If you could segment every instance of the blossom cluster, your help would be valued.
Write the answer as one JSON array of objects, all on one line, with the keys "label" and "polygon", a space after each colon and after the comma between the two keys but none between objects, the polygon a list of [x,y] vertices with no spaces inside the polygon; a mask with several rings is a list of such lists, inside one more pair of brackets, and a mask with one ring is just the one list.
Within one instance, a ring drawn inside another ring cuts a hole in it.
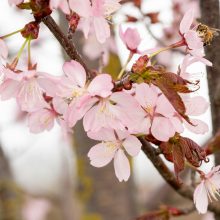
[{"label": "blossom cluster", "polygon": [[[134,54],[138,54],[139,58],[133,65],[131,70],[126,72],[126,65],[118,75],[118,80],[113,79],[110,73],[96,72],[94,78],[88,77],[88,71],[80,62],[73,60],[65,62],[63,66],[63,75],[58,77],[37,70],[36,65],[32,65],[29,56],[28,67],[24,70],[18,69],[18,63],[21,53],[17,56],[11,64],[2,65],[0,69],[1,76],[0,93],[1,100],[15,98],[20,109],[27,113],[28,126],[31,132],[36,133],[51,130],[56,122],[60,125],[65,133],[71,132],[78,121],[83,119],[83,127],[89,137],[100,142],[91,148],[88,153],[91,164],[96,167],[103,167],[113,160],[116,177],[121,181],[128,181],[130,174],[130,163],[127,156],[136,156],[141,150],[142,145],[138,137],[143,136],[147,140],[159,146],[167,159],[173,162],[176,174],[184,169],[186,160],[194,166],[199,167],[202,161],[207,161],[203,151],[191,140],[180,136],[187,129],[196,134],[203,134],[209,130],[206,123],[192,117],[201,115],[208,109],[209,103],[201,96],[192,95],[199,87],[199,82],[193,82],[191,75],[186,69],[195,62],[201,62],[211,67],[212,63],[204,58],[203,47],[203,39],[197,32],[197,27],[194,23],[194,9],[189,9],[180,22],[179,31],[179,40],[167,47],[146,51],[139,51],[141,40],[138,30],[134,28],[128,28],[124,31],[119,27],[119,34],[124,44],[130,52],[128,62],[130,61]],[[68,16],[68,20],[83,32],[86,39],[93,35],[101,45],[110,48],[109,44],[111,35],[109,20],[111,15],[121,7],[119,0],[85,0],[81,1],[75,0],[50,0],[48,7],[48,13],[55,9],[59,8]],[[207,212],[208,197],[216,199],[220,187],[219,182],[219,167],[215,167],[208,175],[201,175],[202,180],[195,191],[195,203],[198,210],[202,213]],[[161,52],[181,47],[185,47],[186,55],[176,73],[172,73],[161,67],[152,64],[151,59]],[[1,59],[7,62],[8,50],[4,38],[0,38],[0,53]],[[27,43],[34,39],[28,29],[22,29],[22,34],[26,39],[21,51]],[[13,4],[22,7],[24,0],[9,0],[9,4]],[[31,23],[32,27],[38,31],[38,24]],[[205,203],[201,204],[201,197],[205,199]],[[39,14],[34,14],[37,19]]]}]

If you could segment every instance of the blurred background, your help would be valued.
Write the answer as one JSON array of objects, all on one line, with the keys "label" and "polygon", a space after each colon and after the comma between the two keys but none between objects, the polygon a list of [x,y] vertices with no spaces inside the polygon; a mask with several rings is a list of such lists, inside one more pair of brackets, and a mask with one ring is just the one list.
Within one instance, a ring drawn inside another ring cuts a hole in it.
[{"label": "blurred background", "polygon": [[[98,169],[89,165],[87,154],[90,148],[94,143],[86,137],[81,124],[77,124],[72,137],[67,141],[63,136],[60,128],[57,124],[51,131],[33,135],[28,129],[25,115],[18,110],[15,100],[0,102],[0,141],[2,149],[0,153],[0,171],[0,211],[0,219],[49,220],[76,220],[80,219],[87,220],[105,220],[116,219],[129,220],[141,215],[147,211],[156,210],[163,204],[188,208],[192,206],[191,202],[180,197],[166,184],[143,153],[136,157],[132,163],[133,172],[129,181],[125,183],[119,183],[114,174],[113,165]],[[142,0],[142,14],[130,3],[125,4],[113,17],[114,22],[112,44],[104,45],[98,45],[92,35],[86,43],[80,31],[74,34],[73,41],[77,43],[78,50],[82,52],[89,66],[98,69],[100,65],[99,55],[104,54],[104,71],[109,72],[114,72],[118,73],[128,57],[128,52],[118,35],[119,24],[122,24],[123,31],[126,27],[137,27],[143,39],[139,50],[146,50],[165,45],[175,41],[178,36],[178,28],[175,28],[175,22],[178,24],[187,8],[194,7],[199,19],[199,2],[195,0],[180,1],[176,0]],[[67,58],[56,40],[42,23],[38,40],[32,44],[32,51],[34,60],[38,65],[38,70],[55,75],[62,75],[62,64]],[[0,0],[0,35],[4,35],[21,28],[27,23],[33,20],[32,15],[27,11],[19,11],[14,7],[10,7],[7,0]],[[166,52],[157,57],[157,62],[176,72],[184,57],[181,51]],[[195,77],[201,77],[201,88],[197,93],[209,99],[205,68],[202,64],[196,63],[190,66],[189,72],[195,73]],[[210,131],[204,135],[196,135],[185,131],[184,136],[189,136],[199,144],[202,145],[210,138],[212,130],[210,110],[199,118],[209,124]],[[7,44],[10,50],[10,57],[16,54],[24,40],[19,34],[7,39]],[[52,16],[62,27],[67,34],[67,26],[65,18],[61,13],[55,11]],[[201,219],[212,220],[212,215],[199,215],[195,213],[181,218],[191,220]],[[128,16],[139,17],[148,14],[142,22],[128,22]],[[212,157],[211,162],[202,167],[207,171],[213,166]],[[128,67],[129,69],[138,56],[135,56]],[[173,165],[168,163],[169,168],[173,169]],[[119,50],[119,57],[115,56]]]}]

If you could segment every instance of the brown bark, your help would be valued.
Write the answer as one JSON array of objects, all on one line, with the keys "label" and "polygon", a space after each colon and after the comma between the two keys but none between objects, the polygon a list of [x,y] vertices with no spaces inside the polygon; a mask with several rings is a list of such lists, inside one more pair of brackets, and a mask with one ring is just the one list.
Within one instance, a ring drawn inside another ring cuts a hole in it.
[{"label": "brown bark", "polygon": [[[207,67],[207,76],[209,89],[209,93],[211,105],[212,120],[213,130],[213,136],[219,130],[220,124],[220,38],[219,36],[214,39],[214,40],[211,46],[206,48],[206,55],[207,59],[213,62],[213,67]],[[201,21],[211,27],[215,28],[219,28],[220,19],[219,10],[219,0],[201,0],[200,2],[201,10],[201,14],[202,16]],[[216,165],[220,165],[220,152],[215,153],[215,161]],[[220,214],[215,214],[216,220],[220,220]]]}]

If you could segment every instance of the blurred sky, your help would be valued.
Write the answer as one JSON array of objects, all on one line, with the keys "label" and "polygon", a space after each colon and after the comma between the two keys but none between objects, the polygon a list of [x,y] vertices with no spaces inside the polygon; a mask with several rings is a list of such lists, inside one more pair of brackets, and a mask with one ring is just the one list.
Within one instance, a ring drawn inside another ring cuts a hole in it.
[{"label": "blurred sky", "polygon": [[[62,144],[63,140],[61,136],[59,127],[57,126],[50,132],[44,132],[38,135],[30,134],[25,123],[15,123],[15,116],[16,103],[12,100],[8,101],[0,102],[0,140],[2,141],[4,149],[10,159],[17,181],[25,188],[33,193],[38,193],[53,189],[59,188],[60,180],[62,176],[62,171],[63,167],[68,166],[71,170],[74,162],[72,152],[68,143]],[[61,76],[63,59],[59,45],[50,32],[41,24],[39,44],[32,52],[34,58],[38,65],[38,70]],[[32,20],[32,16],[27,12],[16,12],[14,7],[9,7],[7,0],[1,0],[0,5],[1,16],[0,23],[0,36],[21,28],[27,23]],[[135,160],[135,176],[138,183],[157,186],[161,184],[162,180],[146,157],[141,153]],[[162,19],[165,24],[169,24],[171,20],[170,0],[149,0],[144,2],[144,6],[145,12],[157,11],[161,11],[160,19]],[[183,133],[185,136],[189,136],[199,144],[203,144],[211,135],[210,115],[210,110],[199,118],[209,123],[210,131],[205,135],[194,135],[188,132]],[[140,48],[147,49],[155,47],[156,43],[154,39],[147,32],[142,24],[136,25],[140,31],[143,41]],[[208,99],[207,92],[207,84],[206,80],[205,67],[200,64],[195,64],[190,67],[191,72],[204,72],[201,82],[201,88],[197,95],[201,94]],[[19,34],[7,41],[9,48],[16,53],[24,40]],[[122,63],[126,62],[128,52],[117,35],[116,37]],[[136,14],[137,12],[129,6],[120,11],[115,20],[120,23],[124,17],[120,14],[126,11],[127,14]],[[159,37],[162,33],[160,23],[152,28],[153,32]],[[174,63],[175,70],[181,62],[183,58],[180,56],[176,56]],[[58,19],[56,14],[52,16]],[[207,166],[210,168],[212,163]],[[55,191],[50,193],[56,193]]]}]

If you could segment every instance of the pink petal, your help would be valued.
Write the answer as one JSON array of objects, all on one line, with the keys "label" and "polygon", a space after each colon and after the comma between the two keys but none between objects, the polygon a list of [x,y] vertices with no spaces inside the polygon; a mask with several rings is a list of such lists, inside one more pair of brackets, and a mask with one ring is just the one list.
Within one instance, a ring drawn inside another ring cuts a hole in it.
[{"label": "pink petal", "polygon": [[56,111],[57,112],[61,114],[64,114],[66,112],[68,105],[63,98],[58,97],[54,97],[52,101],[53,105],[53,106]]},{"label": "pink petal", "polygon": [[8,49],[6,44],[1,38],[0,40],[0,55],[3,59],[7,59],[8,55]]},{"label": "pink petal", "polygon": [[112,93],[113,85],[111,76],[107,74],[101,74],[97,76],[91,81],[91,82],[88,87],[88,92],[93,96],[100,96],[104,98],[108,97]]},{"label": "pink petal", "polygon": [[201,49],[203,48],[203,44],[202,40],[198,35],[196,31],[191,30],[187,32],[184,36],[187,44],[190,49]]},{"label": "pink petal", "polygon": [[110,37],[110,28],[108,22],[106,21],[104,17],[96,17],[92,18],[94,19],[93,21],[95,32],[97,39],[100,43],[104,43],[107,39],[108,38]]},{"label": "pink petal", "polygon": [[91,24],[93,20],[93,19],[89,17],[90,18],[81,18],[79,22],[78,27],[82,29],[83,33],[85,38],[88,39],[89,34],[91,26]]},{"label": "pink petal", "polygon": [[163,141],[165,142],[169,140],[169,138],[174,136],[175,132],[174,128],[170,120],[164,117],[163,117],[157,116],[159,117],[154,117],[152,124],[151,131],[152,135],[158,140]]},{"label": "pink petal", "polygon": [[184,103],[186,107],[186,114],[192,116],[198,116],[204,113],[205,113],[209,106],[209,104],[204,97],[200,96],[197,96],[186,100],[184,100]]},{"label": "pink petal", "polygon": [[28,121],[28,125],[30,129],[31,132],[36,133],[43,132],[41,131],[48,130],[48,131],[51,130],[53,128],[54,124],[55,115],[50,111],[46,109],[43,109],[36,112],[29,114]]},{"label": "pink petal", "polygon": [[85,70],[81,64],[76,61],[72,60],[69,62],[65,62],[63,66],[63,70],[66,75],[74,82],[75,82],[75,85],[77,85],[81,87],[84,87],[86,82],[86,74]]},{"label": "pink petal", "polygon": [[65,0],[61,1],[61,2],[59,6],[62,11],[64,12],[62,13],[69,14],[70,14],[70,10],[69,5],[67,1],[68,0]]},{"label": "pink petal", "polygon": [[37,81],[41,88],[45,91],[48,96],[54,97],[56,95],[57,91],[57,85],[60,81],[60,77],[56,77],[46,73],[38,73],[38,76]]},{"label": "pink petal", "polygon": [[158,97],[158,93],[151,87],[147,84],[143,83],[136,85],[136,90],[135,97],[139,103],[142,107],[146,108],[150,106],[150,107],[154,107],[156,104]]},{"label": "pink petal", "polygon": [[116,176],[121,183],[123,180],[126,181],[129,179],[130,175],[130,165],[128,160],[126,156],[125,155],[123,150],[119,149],[116,153],[114,159],[114,167]]},{"label": "pink petal", "polygon": [[92,165],[96,167],[102,167],[108,164],[113,158],[115,154],[116,148],[107,147],[103,142],[92,147],[88,153],[88,156],[90,159],[91,166]]},{"label": "pink petal", "polygon": [[208,202],[208,198],[204,182],[203,180],[196,188],[194,192],[194,202],[197,209],[199,213],[204,214],[207,212]]},{"label": "pink petal", "polygon": [[169,118],[171,123],[172,123],[174,130],[179,133],[182,133],[184,130],[183,124],[181,120],[179,119],[181,118],[179,118],[175,116],[176,117],[173,117]]},{"label": "pink petal", "polygon": [[71,9],[78,14],[83,17],[88,17],[90,16],[92,11],[91,4],[90,0],[85,0],[81,1],[77,0],[69,0],[69,4]]},{"label": "pink petal", "polygon": [[98,131],[96,132],[89,131],[91,132],[87,132],[87,136],[92,139],[99,141],[116,141],[116,137],[115,136],[114,131],[113,129],[109,129],[103,128]]},{"label": "pink petal", "polygon": [[131,135],[129,135],[124,141],[122,144],[128,153],[132,156],[137,156],[141,149],[142,144],[141,143],[135,136]]},{"label": "pink petal", "polygon": [[180,33],[183,34],[187,32],[190,28],[193,22],[194,16],[194,11],[193,9],[189,9],[184,15],[180,23]]},{"label": "pink petal", "polygon": [[165,96],[165,95],[162,94],[162,96],[161,94],[157,101],[156,108],[155,112],[156,112],[163,115],[163,116],[167,117],[171,117],[175,114],[175,110],[168,100]]},{"label": "pink petal", "polygon": [[121,30],[121,26],[120,25],[119,32],[120,36],[122,40],[129,50],[136,50],[140,43],[141,43],[141,39],[139,33],[136,28],[127,28],[125,32],[123,34],[122,28]]},{"label": "pink petal", "polygon": [[0,86],[0,92],[1,100],[6,100],[16,96],[20,88],[21,84],[20,82],[14,80],[8,79],[4,81]]},{"label": "pink petal", "polygon": [[187,129],[188,129],[192,132],[196,134],[203,134],[207,132],[208,132],[209,129],[207,124],[204,122],[198,119],[190,119],[190,121],[191,121],[193,125],[190,124],[184,121],[184,123]]}]

